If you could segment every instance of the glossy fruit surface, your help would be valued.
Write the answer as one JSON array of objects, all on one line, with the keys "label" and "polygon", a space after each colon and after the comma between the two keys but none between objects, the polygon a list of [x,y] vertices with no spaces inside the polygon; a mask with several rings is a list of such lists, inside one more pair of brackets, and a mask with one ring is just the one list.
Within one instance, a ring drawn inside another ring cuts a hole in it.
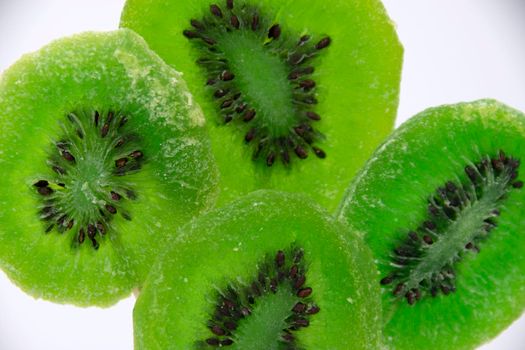
[{"label": "glossy fruit surface", "polygon": [[279,1],[275,0],[251,1],[202,1],[127,0],[120,25],[137,31],[166,62],[182,72],[196,100],[203,108],[212,141],[212,147],[220,169],[221,178],[219,202],[223,204],[253,190],[264,188],[308,193],[327,208],[334,209],[341,198],[343,189],[374,149],[392,129],[397,107],[402,57],[402,50],[393,27],[381,3],[375,0],[345,1]]},{"label": "glossy fruit surface", "polygon": [[194,104],[181,75],[162,62],[138,35],[127,29],[105,33],[85,33],[53,42],[35,53],[26,55],[6,71],[0,79],[0,166],[2,173],[0,182],[0,266],[14,283],[31,295],[59,302],[83,305],[108,305],[127,295],[144,280],[151,262],[167,237],[163,232],[173,234],[180,225],[213,203],[217,175],[206,134],[201,110]]},{"label": "glossy fruit surface", "polygon": [[369,251],[358,238],[342,239],[348,228],[336,222],[306,196],[267,191],[257,191],[222,208],[205,214],[183,228],[177,242],[169,247],[153,269],[139,297],[134,311],[135,343],[137,349],[172,349],[213,348],[221,345],[233,349],[279,349],[283,348],[328,349],[379,349],[381,319],[380,318],[379,287],[374,281],[375,272]]},{"label": "glossy fruit surface", "polygon": [[482,100],[429,109],[405,123],[378,149],[350,187],[340,208],[339,217],[363,234],[375,257],[380,273],[376,283],[382,286],[385,323],[385,340],[391,349],[473,349],[497,335],[523,312],[525,305],[525,257],[522,253],[525,243],[523,173],[525,122],[524,114],[495,101]]}]

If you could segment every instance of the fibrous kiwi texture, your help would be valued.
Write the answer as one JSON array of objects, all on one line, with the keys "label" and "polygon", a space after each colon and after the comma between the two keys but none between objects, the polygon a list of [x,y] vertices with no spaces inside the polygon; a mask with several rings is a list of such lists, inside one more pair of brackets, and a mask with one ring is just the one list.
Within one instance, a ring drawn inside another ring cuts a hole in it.
[{"label": "fibrous kiwi texture", "polygon": [[221,348],[250,350],[267,349],[378,349],[381,336],[379,285],[374,281],[375,271],[370,253],[358,237],[342,238],[348,230],[305,196],[268,191],[257,191],[222,208],[201,216],[183,228],[176,242],[168,247],[153,269],[140,294],[134,310],[135,345],[137,349],[206,349]]},{"label": "fibrous kiwi texture", "polygon": [[256,189],[269,188],[308,193],[328,208],[334,209],[342,195],[343,189],[380,141],[391,131],[397,107],[402,56],[402,48],[381,3],[376,0],[342,1],[214,0],[182,1],[149,0],[127,0],[120,25],[139,32],[160,56],[183,73],[197,101],[203,108],[210,132],[212,146],[221,174],[219,203],[223,203]]},{"label": "fibrous kiwi texture", "polygon": [[495,336],[520,315],[525,308],[525,235],[525,193],[523,189],[523,162],[525,158],[525,115],[493,100],[481,100],[476,102],[445,106],[429,109],[405,123],[378,149],[350,187],[340,208],[339,217],[363,234],[372,250],[380,272],[375,282],[382,286],[385,321],[384,338],[390,349],[472,349]]},{"label": "fibrous kiwi texture", "polygon": [[0,165],[2,172],[0,186],[0,266],[15,283],[31,295],[55,301],[83,305],[108,305],[128,294],[144,280],[151,262],[168,236],[176,233],[176,228],[212,204],[215,194],[216,172],[204,126],[202,112],[194,103],[180,74],[162,62],[138,35],[128,29],[105,33],[87,33],[59,40],[32,54],[26,55],[5,72],[0,79]]}]

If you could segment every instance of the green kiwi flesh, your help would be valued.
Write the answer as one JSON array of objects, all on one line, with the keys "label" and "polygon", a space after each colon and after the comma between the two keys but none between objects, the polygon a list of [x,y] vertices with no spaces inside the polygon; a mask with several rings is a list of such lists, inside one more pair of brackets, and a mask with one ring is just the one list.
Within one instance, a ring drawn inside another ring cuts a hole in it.
[{"label": "green kiwi flesh", "polygon": [[402,49],[393,27],[381,3],[376,0],[344,1],[324,1],[236,0],[200,0],[194,1],[128,0],[122,15],[121,26],[133,29],[144,37],[151,47],[169,64],[182,71],[195,98],[202,107],[209,127],[212,146],[221,174],[219,203],[224,203],[257,189],[278,189],[309,194],[327,208],[334,209],[342,197],[343,189],[374,149],[392,129],[397,107],[402,59]]},{"label": "green kiwi flesh", "polygon": [[351,185],[337,215],[363,235],[373,252],[379,271],[376,283],[381,285],[385,325],[384,332],[385,340],[390,349],[473,349],[497,335],[523,312],[525,305],[525,234],[525,218],[522,163],[525,159],[525,115],[493,100],[480,101],[432,108],[406,122],[379,148]]},{"label": "green kiwi flesh", "polygon": [[305,196],[261,190],[248,195],[222,208],[203,215],[184,227],[177,239],[161,256],[140,293],[134,311],[135,349],[211,349],[221,347],[246,350],[267,349],[379,349],[381,327],[379,285],[373,280],[376,274],[370,253],[361,240],[355,237],[342,238],[347,229]]},{"label": "green kiwi flesh", "polygon": [[194,104],[180,73],[176,72],[149,49],[143,39],[128,29],[105,33],[85,33],[53,42],[35,53],[26,55],[4,72],[0,80],[0,164],[2,172],[0,182],[0,266],[14,283],[31,295],[58,302],[82,305],[110,305],[128,294],[145,279],[151,262],[168,237],[161,232],[175,233],[177,228],[201,211],[208,208],[214,202],[217,174],[205,129],[201,110]]}]

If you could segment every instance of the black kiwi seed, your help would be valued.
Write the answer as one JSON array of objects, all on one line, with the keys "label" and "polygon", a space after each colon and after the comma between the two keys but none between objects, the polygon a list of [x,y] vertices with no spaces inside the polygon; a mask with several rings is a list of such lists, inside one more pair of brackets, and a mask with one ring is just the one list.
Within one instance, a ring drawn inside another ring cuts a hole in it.
[{"label": "black kiwi seed", "polygon": [[68,161],[71,162],[75,162],[75,158],[71,153],[67,151],[63,151],[62,154],[63,158]]},{"label": "black kiwi seed", "polygon": [[44,180],[41,180],[37,181],[34,185],[35,187],[40,188],[44,188],[48,186],[49,185],[48,181]]},{"label": "black kiwi seed", "polygon": [[89,224],[88,227],[87,232],[88,230],[88,236],[91,240],[92,239],[95,237],[96,231],[95,226],[93,224]]},{"label": "black kiwi seed", "polygon": [[[253,147],[252,159],[256,160],[260,159],[269,167],[273,166],[278,157],[286,167],[291,163],[290,154],[295,154],[298,159],[306,159],[309,149],[320,159],[326,158],[326,153],[315,145],[325,137],[310,124],[314,122],[321,121],[321,116],[313,110],[318,102],[316,95],[316,82],[312,77],[314,70],[310,63],[333,43],[329,36],[318,36],[304,34],[297,40],[292,39],[292,35],[278,23],[273,22],[271,14],[264,13],[256,6],[226,0],[225,6],[217,3],[211,3],[201,19],[194,18],[190,19],[190,27],[182,32],[185,37],[193,42],[200,53],[197,63],[202,66],[206,75],[206,85],[214,88],[210,92],[216,100],[221,119],[225,124],[244,123],[253,125],[244,128],[244,140]],[[260,42],[264,49],[281,60],[288,70],[287,77],[290,82],[290,88],[293,99],[290,103],[294,114],[289,130],[302,125],[308,126],[302,134],[281,132],[281,135],[273,134],[278,132],[265,123],[271,122],[264,116],[270,111],[265,111],[263,106],[256,109],[240,90],[233,70],[221,49],[221,41],[224,36],[235,31],[247,31],[265,39]]]},{"label": "black kiwi seed", "polygon": [[[39,209],[39,216],[45,224],[45,234],[55,230],[61,234],[69,231],[76,232],[72,235],[74,246],[80,246],[89,238],[94,249],[98,249],[102,240],[98,238],[106,235],[115,214],[121,210],[122,217],[126,220],[131,220],[131,215],[124,208],[128,205],[122,194],[132,201],[138,197],[132,188],[122,188],[113,176],[124,176],[140,169],[145,159],[138,138],[126,128],[128,117],[112,111],[106,113],[96,112],[67,113],[63,127],[65,133],[61,139],[53,144],[48,163],[55,174],[53,178],[39,179],[32,184],[43,204]],[[105,156],[109,155],[114,160],[110,164],[102,162],[97,164],[85,163],[87,159],[101,159],[105,157],[93,157],[91,153],[102,152]],[[91,196],[79,208],[77,202],[72,198],[85,191]],[[92,180],[101,176],[105,176],[102,182]],[[89,169],[98,169],[107,175],[100,175],[97,171]],[[90,182],[103,185],[95,186]],[[72,207],[76,210],[66,210]],[[69,213],[76,212],[78,216]],[[72,191],[77,191],[74,196]]]},{"label": "black kiwi seed", "polygon": [[52,194],[53,192],[53,190],[51,188],[47,187],[39,187],[37,190],[39,194],[41,194],[43,196],[48,196]]},{"label": "black kiwi seed", "polygon": [[109,124],[105,123],[107,124],[104,124],[102,128],[100,133],[102,138],[106,137],[108,133],[109,129]]},{"label": "black kiwi seed", "polygon": [[[508,192],[523,188],[523,181],[518,180],[520,161],[500,151],[495,157],[486,156],[476,165],[468,165],[464,167],[464,180],[461,182],[447,181],[443,187],[439,187],[428,200],[427,209],[428,218],[415,230],[409,231],[408,236],[392,251],[392,266],[396,267],[379,281],[383,287],[393,285],[392,294],[398,298],[404,298],[408,304],[412,305],[426,295],[435,297],[441,292],[444,296],[454,292],[456,279],[454,267],[467,253],[480,253],[480,245],[486,240],[497,225],[497,219],[504,209],[502,205]],[[476,222],[477,228],[474,232],[465,232],[454,238],[466,239],[462,250],[456,251],[456,246],[445,249],[450,233],[449,229],[453,224],[460,225],[461,221]],[[480,211],[469,210],[478,203],[483,203],[483,207],[493,207],[489,210],[484,209]],[[438,265],[429,267],[426,261],[438,261]],[[448,250],[447,256],[435,255]],[[423,280],[414,276],[426,276]]]},{"label": "black kiwi seed", "polygon": [[257,129],[253,128],[248,131],[248,132],[245,136],[245,141],[248,143],[252,141],[255,138],[256,134],[256,130]]},{"label": "black kiwi seed", "polygon": [[243,120],[244,122],[248,122],[254,119],[256,115],[256,111],[253,109],[248,109],[243,115]]},{"label": "black kiwi seed", "polygon": [[128,159],[126,158],[121,158],[117,160],[116,159],[115,164],[117,168],[121,168],[125,166],[127,163]]},{"label": "black kiwi seed", "polygon": [[300,146],[296,146],[295,151],[296,155],[301,159],[303,159],[307,158],[308,155],[306,149]]},{"label": "black kiwi seed", "polygon": [[234,74],[229,71],[225,70],[221,73],[220,78],[223,81],[229,81],[234,79]]},{"label": "black kiwi seed", "polygon": [[260,15],[256,14],[252,16],[251,27],[252,31],[257,31],[257,30],[259,26],[259,16]]},{"label": "black kiwi seed", "polygon": [[255,305],[260,297],[262,304],[264,295],[270,293],[274,294],[281,290],[295,295],[297,299],[289,311],[289,316],[286,320],[286,326],[282,329],[281,338],[287,342],[287,349],[298,349],[294,334],[301,329],[309,326],[311,317],[321,311],[320,307],[312,301],[313,289],[305,285],[306,281],[306,262],[302,259],[303,253],[300,248],[292,247],[293,248],[278,251],[273,255],[268,255],[259,266],[251,282],[244,284],[238,281],[228,283],[225,289],[217,291],[215,301],[215,308],[211,313],[207,324],[210,333],[197,343],[207,347],[221,347],[235,344],[236,332],[242,322],[246,321],[250,316]]},{"label": "black kiwi seed", "polygon": [[198,38],[199,36],[200,35],[196,32],[191,30],[184,30],[183,33],[183,35],[189,39]]},{"label": "black kiwi seed", "polygon": [[112,214],[116,214],[117,213],[117,209],[114,206],[107,204],[105,207],[108,212]]},{"label": "black kiwi seed", "polygon": [[315,45],[316,49],[320,50],[325,48],[329,46],[331,42],[331,41],[330,37],[326,37],[322,39]]},{"label": "black kiwi seed", "polygon": [[211,5],[210,6],[210,10],[213,15],[217,17],[222,18],[223,16],[222,12],[219,6],[213,4]]},{"label": "black kiwi seed", "polygon": [[280,24],[274,24],[269,30],[268,36],[269,38],[278,39],[281,34],[281,29],[279,25]]}]

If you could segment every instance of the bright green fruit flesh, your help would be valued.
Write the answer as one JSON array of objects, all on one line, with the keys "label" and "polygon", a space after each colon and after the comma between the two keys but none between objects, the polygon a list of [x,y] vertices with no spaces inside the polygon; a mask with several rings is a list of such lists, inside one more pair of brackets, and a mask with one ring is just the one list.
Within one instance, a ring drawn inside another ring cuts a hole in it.
[{"label": "bright green fruit flesh", "polygon": [[[226,348],[247,350],[266,349],[379,349],[381,320],[380,315],[379,288],[374,278],[376,274],[369,251],[357,237],[342,238],[347,229],[302,195],[284,194],[273,191],[257,191],[222,208],[206,214],[184,227],[176,242],[168,248],[152,271],[137,301],[134,312],[135,342],[137,349],[178,349],[215,348],[217,343],[233,343]],[[287,329],[295,341],[284,341],[286,334],[282,329]],[[295,288],[300,276],[304,276],[306,281]],[[299,303],[304,304],[298,306],[296,314],[292,310]],[[295,324],[298,330],[289,330]],[[293,274],[295,264],[298,272]]]},{"label": "bright green fruit flesh", "polygon": [[525,115],[491,99],[429,109],[405,123],[378,149],[350,187],[340,208],[339,217],[363,234],[375,257],[380,273],[375,283],[382,285],[385,326],[385,339],[391,349],[472,349],[495,336],[520,315],[525,308],[525,234],[525,192],[523,188],[525,149]]},{"label": "bright green fruit flesh", "polygon": [[397,107],[402,57],[402,49],[392,25],[379,1],[373,0],[316,2],[267,0],[261,1],[202,1],[127,0],[120,25],[137,31],[166,62],[182,72],[196,100],[203,108],[221,175],[219,203],[225,203],[255,189],[278,189],[309,194],[327,208],[334,209],[342,196],[342,190],[375,148],[392,129]]},{"label": "bright green fruit flesh", "polygon": [[0,81],[0,165],[2,172],[0,186],[0,266],[16,284],[31,295],[59,302],[87,305],[108,305],[127,295],[145,279],[150,263],[167,237],[161,232],[176,232],[177,227],[213,203],[216,173],[200,109],[195,105],[180,75],[153,53],[139,36],[127,29],[106,33],[87,33],[57,41],[32,54],[27,55],[2,74]]}]

